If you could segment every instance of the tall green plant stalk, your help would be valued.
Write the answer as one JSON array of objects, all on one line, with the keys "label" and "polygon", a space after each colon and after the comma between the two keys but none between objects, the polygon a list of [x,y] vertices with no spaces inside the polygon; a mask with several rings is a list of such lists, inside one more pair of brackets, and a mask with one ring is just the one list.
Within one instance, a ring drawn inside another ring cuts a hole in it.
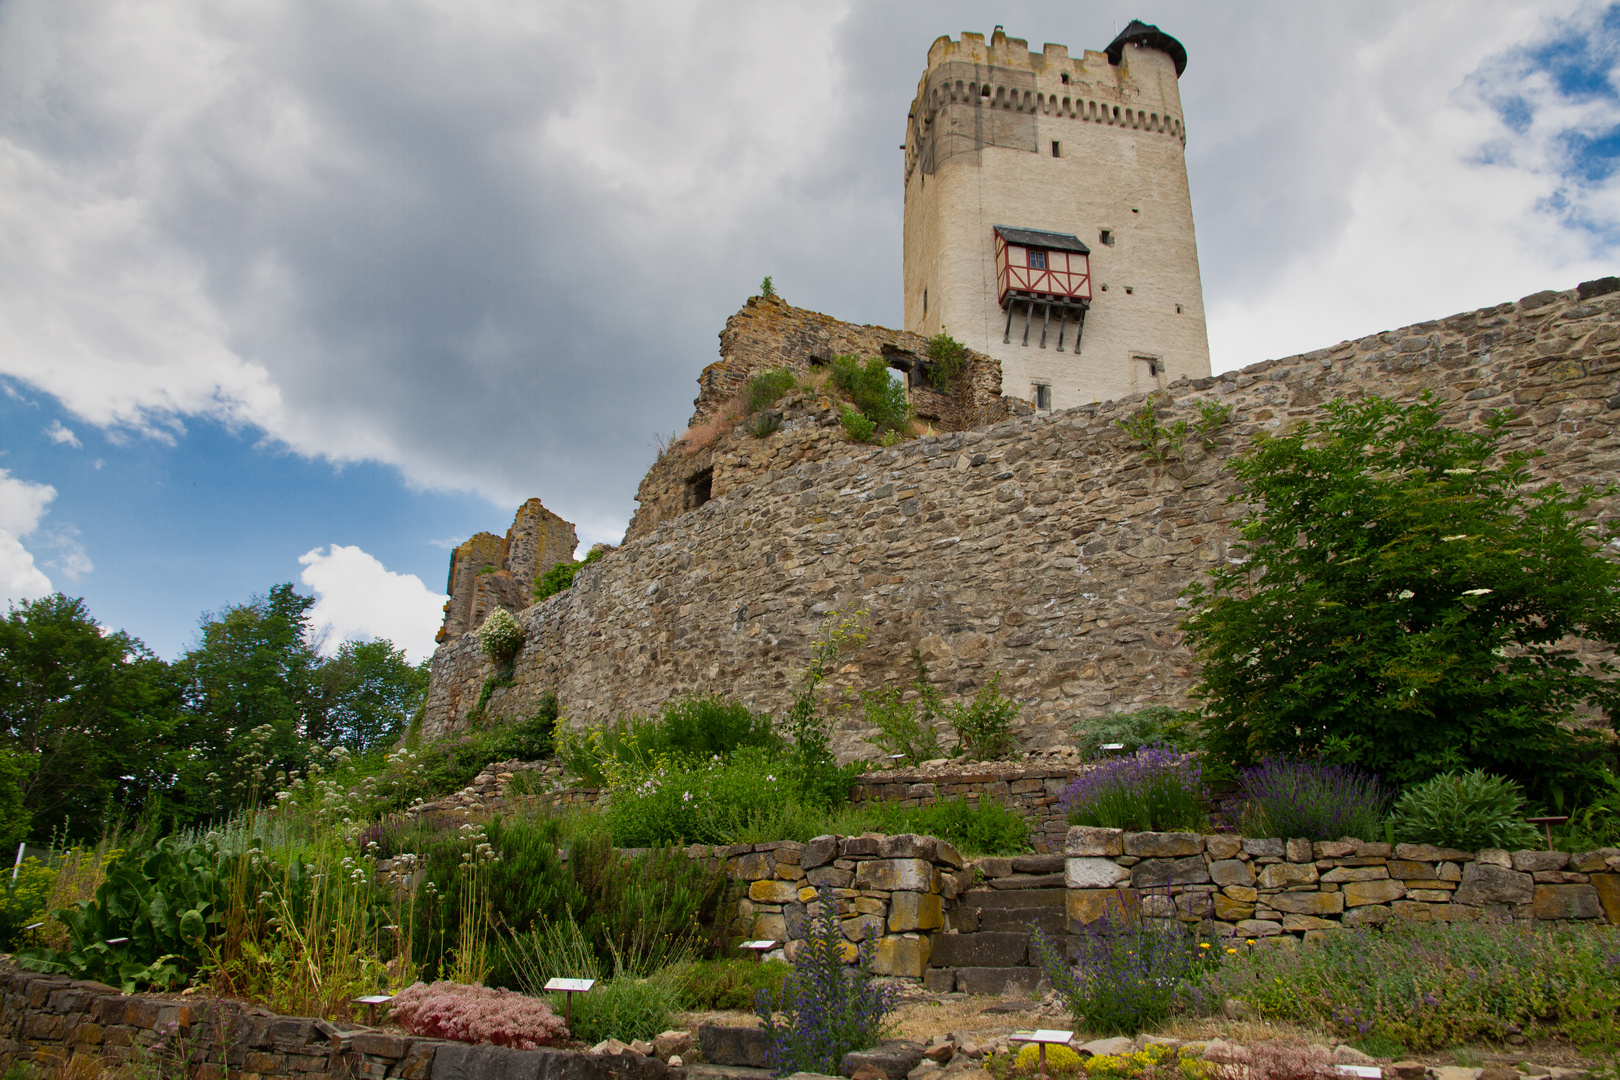
[{"label": "tall green plant stalk", "polygon": [[448,975],[451,981],[464,984],[483,984],[492,966],[489,942],[492,918],[487,868],[499,858],[487,841],[482,825],[463,825],[462,830],[469,846],[458,870],[458,900],[459,934]]},{"label": "tall green plant stalk", "polygon": [[795,785],[803,797],[819,801],[836,768],[831,752],[829,722],[820,709],[817,696],[819,687],[843,653],[860,645],[866,640],[865,620],[867,613],[862,609],[846,616],[835,611],[828,615],[811,647],[811,656],[788,711],[787,726],[792,743],[791,754]]}]

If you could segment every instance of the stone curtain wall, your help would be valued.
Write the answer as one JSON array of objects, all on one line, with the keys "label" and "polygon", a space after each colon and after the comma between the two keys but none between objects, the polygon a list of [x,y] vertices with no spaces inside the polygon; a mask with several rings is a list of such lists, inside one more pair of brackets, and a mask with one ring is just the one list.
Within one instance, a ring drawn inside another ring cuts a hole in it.
[{"label": "stone curtain wall", "polygon": [[[235,1001],[142,994],[125,995],[106,985],[35,973],[0,962],[0,1072],[12,1062],[26,1061],[45,1068],[63,1067],[76,1057],[167,1077],[178,1075],[195,1080],[225,1080],[226,1075],[252,1080],[661,1080],[670,1072],[660,1060],[639,1055],[593,1054],[548,1049],[527,1051],[394,1034],[352,1024],[335,1024],[318,1019],[277,1016]],[[96,1075],[98,1070],[63,1071],[63,1075]]]},{"label": "stone curtain wall", "polygon": [[1394,920],[1456,922],[1490,918],[1529,921],[1589,920],[1620,924],[1620,847],[1573,854],[1548,851],[1461,851],[1424,845],[1267,839],[1185,833],[1135,833],[1077,826],[1069,829],[1066,845],[1067,914],[1074,933],[1112,911],[1186,922],[1213,921],[1222,935],[1256,938],[1295,934],[1307,937],[1344,927],[1378,925]]},{"label": "stone curtain wall", "polygon": [[531,498],[520,507],[504,539],[482,531],[451,551],[444,620],[436,639],[441,643],[465,633],[475,631],[497,606],[516,613],[532,604],[533,582],[558,563],[571,560],[578,543],[575,526],[545,508],[538,498]]},{"label": "stone curtain wall", "polygon": [[[880,449],[827,440],[820,455],[767,469],[694,510],[666,521],[581,572],[572,589],[522,613],[528,637],[516,663],[515,686],[495,691],[488,710],[493,717],[525,716],[553,688],[570,723],[598,722],[693,693],[721,693],[776,714],[786,706],[825,613],[866,611],[870,637],[825,685],[832,708],[842,709],[852,691],[911,680],[910,650],[917,646],[946,694],[969,694],[996,672],[1024,708],[1017,732],[1025,747],[1055,744],[1075,720],[1150,704],[1183,705],[1197,672],[1180,630],[1179,593],[1205,569],[1228,557],[1235,483],[1222,466],[1255,437],[1316,416],[1324,401],[1373,393],[1409,400],[1431,389],[1453,424],[1476,425],[1493,409],[1512,412],[1508,446],[1545,452],[1532,468],[1571,486],[1619,476],[1620,283],[1607,279],[1567,292],[1550,292],[1198,381],[1173,383],[1163,398],[1165,423],[1196,417],[1196,402],[1212,399],[1235,410],[1212,452],[1189,446],[1186,460],[1154,467],[1116,426],[1142,399],[1026,417]],[[470,636],[448,641],[435,655],[424,732],[437,736],[460,729],[490,669]],[[835,731],[835,747],[846,756],[876,756],[855,709],[846,709]],[[822,425],[760,439],[825,440]]]}]

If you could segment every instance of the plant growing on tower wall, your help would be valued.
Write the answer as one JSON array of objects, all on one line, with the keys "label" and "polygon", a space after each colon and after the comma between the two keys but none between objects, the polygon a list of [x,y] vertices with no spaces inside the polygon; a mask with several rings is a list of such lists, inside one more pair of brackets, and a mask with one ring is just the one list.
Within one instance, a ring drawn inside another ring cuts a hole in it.
[{"label": "plant growing on tower wall", "polygon": [[480,647],[486,657],[497,663],[507,662],[514,658],[523,643],[525,632],[514,616],[504,608],[497,608],[485,620],[477,632]]},{"label": "plant growing on tower wall", "polygon": [[939,333],[929,340],[927,354],[931,362],[927,369],[927,377],[932,388],[942,393],[949,393],[953,385],[967,370],[969,355],[967,346],[954,339],[943,326]]}]

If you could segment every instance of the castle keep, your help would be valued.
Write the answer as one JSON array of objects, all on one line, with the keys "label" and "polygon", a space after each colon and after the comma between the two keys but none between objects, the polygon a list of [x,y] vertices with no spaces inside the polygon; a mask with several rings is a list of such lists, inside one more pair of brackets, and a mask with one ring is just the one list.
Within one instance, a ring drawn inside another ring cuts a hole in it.
[{"label": "castle keep", "polygon": [[935,40],[907,120],[904,219],[904,319],[907,330],[929,337],[942,329],[1002,364],[1002,394],[1027,400],[1044,412],[1115,399],[1210,375],[1210,360],[1184,151],[1186,137],[1177,81],[1188,60],[1181,44],[1157,28],[1133,21],[1105,50],[1071,57],[1066,46],[1047,44],[1040,53],[997,29],[988,44],[980,33]]}]

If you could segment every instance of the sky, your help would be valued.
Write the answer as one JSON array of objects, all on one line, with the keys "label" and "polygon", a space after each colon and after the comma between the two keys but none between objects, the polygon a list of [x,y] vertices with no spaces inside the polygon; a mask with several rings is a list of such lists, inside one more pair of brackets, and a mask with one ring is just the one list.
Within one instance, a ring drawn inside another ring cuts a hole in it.
[{"label": "sky", "polygon": [[1187,158],[1215,372],[1620,271],[1620,3],[1413,0],[1316,3],[779,2],[456,0],[0,0],[0,600],[18,602],[60,590],[171,660],[196,641],[200,618],[289,581],[311,598],[326,644],[385,636],[419,660],[433,649],[450,547],[478,530],[503,532],[530,495],[577,525],[583,545],[619,541],[658,438],[682,429],[725,319],[770,275],[787,301],[850,321],[900,326],[904,120],[934,37],[971,30],[1100,50],[1134,16],[1183,41]]}]

